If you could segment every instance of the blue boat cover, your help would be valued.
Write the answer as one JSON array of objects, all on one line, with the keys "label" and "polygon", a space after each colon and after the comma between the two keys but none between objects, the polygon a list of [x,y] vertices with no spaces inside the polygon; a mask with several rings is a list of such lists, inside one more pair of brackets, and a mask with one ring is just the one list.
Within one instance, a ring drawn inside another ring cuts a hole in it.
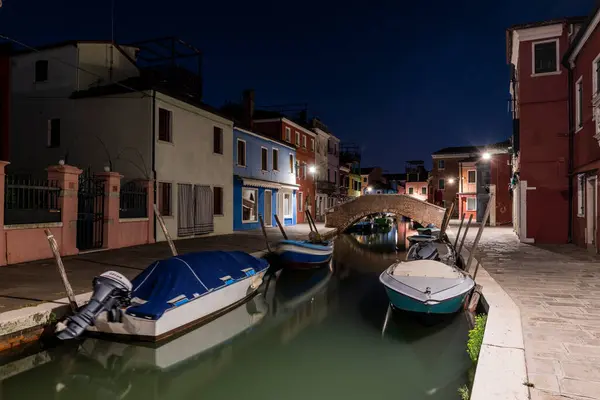
[{"label": "blue boat cover", "polygon": [[309,241],[289,240],[283,240],[278,243],[282,244],[286,244],[293,245],[309,249],[317,250],[321,251],[325,250],[329,250],[333,251],[333,248],[330,241],[325,241],[324,244],[318,244],[310,243]]},{"label": "blue boat cover", "polygon": [[148,267],[132,280],[133,289],[132,296],[147,301],[143,304],[127,308],[127,314],[139,317],[156,320],[160,318],[166,310],[182,305],[206,293],[226,286],[265,270],[268,266],[267,260],[259,259],[247,253],[238,251],[229,252],[223,251],[209,251],[203,252],[190,253],[158,261]]}]

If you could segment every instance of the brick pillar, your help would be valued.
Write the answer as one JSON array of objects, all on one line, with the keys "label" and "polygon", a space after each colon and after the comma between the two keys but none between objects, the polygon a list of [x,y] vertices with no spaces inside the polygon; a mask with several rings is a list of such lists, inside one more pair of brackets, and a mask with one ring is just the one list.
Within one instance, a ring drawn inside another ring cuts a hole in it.
[{"label": "brick pillar", "polygon": [[155,195],[154,190],[154,180],[146,180],[146,185],[148,193],[147,200],[148,198],[147,206],[148,226],[147,239],[147,243],[155,243],[154,230],[155,217],[154,212],[154,205],[155,201],[154,196]]},{"label": "brick pillar", "polygon": [[79,176],[83,171],[71,165],[56,165],[47,168],[49,180],[56,180],[61,190],[59,201],[61,212],[62,232],[60,245],[60,253],[62,256],[75,255],[79,252],[76,245],[77,233],[78,194],[79,180]]},{"label": "brick pillar", "polygon": [[101,180],[104,181],[105,195],[104,202],[104,221],[103,238],[104,248],[116,248],[121,247],[119,244],[119,228],[120,190],[121,180],[123,176],[116,172],[102,172],[95,175]]},{"label": "brick pillar", "polygon": [[6,252],[6,240],[4,236],[4,213],[5,191],[5,167],[10,163],[5,161],[0,161],[0,266],[7,265]]}]

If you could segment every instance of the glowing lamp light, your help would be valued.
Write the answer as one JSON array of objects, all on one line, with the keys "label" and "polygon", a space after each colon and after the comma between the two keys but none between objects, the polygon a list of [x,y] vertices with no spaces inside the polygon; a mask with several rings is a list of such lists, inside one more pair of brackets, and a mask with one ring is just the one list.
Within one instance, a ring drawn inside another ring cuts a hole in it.
[{"label": "glowing lamp light", "polygon": [[485,160],[487,160],[491,159],[491,154],[488,152],[486,152],[482,154],[482,158]]},{"label": "glowing lamp light", "polygon": [[455,180],[453,179],[455,178],[449,178],[448,181],[449,184],[453,184]]},{"label": "glowing lamp light", "polygon": [[315,166],[311,166],[309,167],[309,171],[311,174],[315,174],[317,170]]},{"label": "glowing lamp light", "polygon": [[367,192],[371,192],[372,191],[372,187],[368,186],[370,187],[367,187]]}]

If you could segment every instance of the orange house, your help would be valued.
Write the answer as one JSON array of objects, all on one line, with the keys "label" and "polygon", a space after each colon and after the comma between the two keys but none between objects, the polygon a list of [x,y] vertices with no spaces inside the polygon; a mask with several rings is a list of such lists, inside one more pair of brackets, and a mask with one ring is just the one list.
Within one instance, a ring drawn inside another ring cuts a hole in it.
[{"label": "orange house", "polygon": [[476,162],[480,159],[476,157],[472,157],[459,162],[458,187],[458,201],[459,215],[461,218],[464,212],[466,220],[472,215],[474,220],[476,220],[477,214],[477,171]]}]

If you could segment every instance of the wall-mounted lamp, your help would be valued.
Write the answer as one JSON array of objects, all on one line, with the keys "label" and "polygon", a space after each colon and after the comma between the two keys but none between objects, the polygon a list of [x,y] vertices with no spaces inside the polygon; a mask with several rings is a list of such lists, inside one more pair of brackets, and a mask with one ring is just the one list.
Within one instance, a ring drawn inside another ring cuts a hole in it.
[{"label": "wall-mounted lamp", "polygon": [[487,160],[491,159],[491,154],[488,152],[486,152],[482,154],[482,158],[483,160]]}]

